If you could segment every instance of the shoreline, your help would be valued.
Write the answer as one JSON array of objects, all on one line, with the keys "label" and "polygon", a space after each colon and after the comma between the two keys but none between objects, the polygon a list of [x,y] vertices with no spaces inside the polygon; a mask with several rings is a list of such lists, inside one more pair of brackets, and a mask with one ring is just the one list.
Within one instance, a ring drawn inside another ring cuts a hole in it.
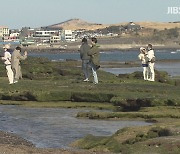
[{"label": "shoreline", "polygon": [[0,153],[5,154],[20,154],[18,153],[25,154],[60,154],[85,154],[83,153],[91,154],[91,152],[87,151],[88,150],[78,149],[72,149],[54,148],[40,148],[36,147],[33,143],[23,138],[16,134],[8,132],[2,131],[0,129]]},{"label": "shoreline", "polygon": [[[74,53],[79,52],[79,48],[77,47],[72,47],[65,49],[57,48],[53,47],[55,48],[48,47],[50,48],[44,47],[39,48],[37,47],[23,47],[24,50],[28,50],[30,52],[37,51],[39,53],[43,52],[47,53],[51,52],[49,53],[72,53],[70,52]],[[108,45],[104,47],[104,45],[99,45],[103,47],[100,47],[100,52],[107,52],[122,51],[126,52],[131,51],[139,51],[139,48],[143,46],[144,47],[146,47],[146,45],[138,45],[134,46],[128,45],[123,45],[118,44],[114,45]],[[154,50],[170,50],[168,51],[180,50],[180,46],[154,46]]]},{"label": "shoreline", "polygon": [[[26,50],[31,53],[32,52],[36,51],[38,53],[43,53],[41,52],[48,53],[64,53],[79,52],[79,48],[81,44],[80,42],[75,42],[74,44],[68,43],[67,42],[67,47],[65,47],[65,48],[60,45],[54,46],[55,47],[50,47],[45,45],[43,46],[39,46],[33,45],[26,47],[22,47],[23,50]],[[137,45],[131,44],[100,44],[100,51],[103,52],[107,52],[122,51],[126,52],[127,51],[139,51],[140,46],[141,47],[145,47],[148,45],[146,44],[135,44]],[[153,44],[154,50],[168,50],[172,51],[176,50],[180,50],[180,45],[171,45],[157,44]],[[3,45],[0,45],[0,49],[2,52]],[[15,48],[15,45],[12,45],[12,48]]]}]

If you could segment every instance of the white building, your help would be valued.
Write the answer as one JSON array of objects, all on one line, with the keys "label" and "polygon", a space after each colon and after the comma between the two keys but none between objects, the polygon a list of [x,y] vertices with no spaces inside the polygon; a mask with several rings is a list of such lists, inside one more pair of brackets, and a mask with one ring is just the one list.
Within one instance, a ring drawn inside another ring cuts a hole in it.
[{"label": "white building", "polygon": [[58,33],[58,31],[46,31],[40,30],[42,31],[35,31],[34,37],[49,37],[49,38],[54,35],[57,35]]},{"label": "white building", "polygon": [[0,26],[0,37],[9,36],[9,28],[5,26]]},{"label": "white building", "polygon": [[61,39],[60,36],[51,36],[50,41],[50,43],[59,43]]},{"label": "white building", "polygon": [[64,30],[62,36],[65,41],[75,41],[75,36],[74,31],[70,30]]},{"label": "white building", "polygon": [[12,33],[11,32],[10,37],[19,37],[19,33],[15,32],[16,33]]},{"label": "white building", "polygon": [[8,36],[3,36],[4,42],[19,42],[19,33],[12,33]]}]

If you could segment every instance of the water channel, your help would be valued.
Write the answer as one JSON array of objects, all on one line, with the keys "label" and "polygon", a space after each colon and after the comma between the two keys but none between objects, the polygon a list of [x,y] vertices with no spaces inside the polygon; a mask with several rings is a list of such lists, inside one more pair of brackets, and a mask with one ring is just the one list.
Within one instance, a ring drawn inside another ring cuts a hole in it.
[{"label": "water channel", "polygon": [[[98,120],[80,119],[76,118],[76,114],[83,109],[74,109],[52,108],[31,108],[9,105],[11,106],[4,105],[0,105],[0,130],[10,132],[16,134],[21,137],[27,140],[32,142],[36,147],[45,148],[61,148],[70,149],[69,144],[76,140],[84,137],[89,134],[100,136],[107,136],[111,135],[121,128],[132,126],[140,126],[149,125],[151,124],[141,121],[122,121],[102,120]],[[87,110],[82,110],[85,111]]]}]

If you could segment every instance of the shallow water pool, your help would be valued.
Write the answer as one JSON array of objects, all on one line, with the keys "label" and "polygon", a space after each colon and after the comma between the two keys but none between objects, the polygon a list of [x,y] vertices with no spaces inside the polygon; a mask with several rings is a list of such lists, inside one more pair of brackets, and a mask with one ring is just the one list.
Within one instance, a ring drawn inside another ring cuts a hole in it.
[{"label": "shallow water pool", "polygon": [[6,106],[2,105],[0,108],[0,130],[9,132],[14,133],[33,143],[36,147],[45,148],[63,148],[67,149],[69,144],[76,140],[84,137],[89,134],[100,136],[108,136],[113,134],[119,129],[126,127],[133,126],[140,126],[149,125],[151,124],[141,121],[120,121],[100,120],[78,119],[76,118],[76,114],[83,109],[67,109],[57,108],[59,109],[51,108],[29,108],[17,106]]}]

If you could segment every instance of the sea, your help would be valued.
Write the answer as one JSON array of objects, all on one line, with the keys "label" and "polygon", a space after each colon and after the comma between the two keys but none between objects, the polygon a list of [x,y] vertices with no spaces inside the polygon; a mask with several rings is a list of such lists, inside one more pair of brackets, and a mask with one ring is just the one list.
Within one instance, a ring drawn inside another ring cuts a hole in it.
[{"label": "sea", "polygon": [[[138,57],[137,57],[139,53],[138,51],[133,51],[134,50],[130,51],[109,51],[101,52],[100,55],[100,61],[107,61],[111,62],[113,61],[122,62],[137,61],[138,59]],[[39,53],[35,51],[34,52],[29,54],[30,56],[39,57],[43,57],[47,58],[51,60],[60,60],[58,61],[69,59],[76,60],[80,60],[80,56],[78,52],[69,52],[51,53],[42,53],[44,52]],[[169,51],[167,50],[158,50],[155,52],[156,58],[156,60],[180,60],[180,50]]]},{"label": "sea", "polygon": [[[156,58],[155,69],[159,70],[160,71],[166,71],[171,76],[180,76],[180,50],[156,50],[155,53]],[[139,51],[131,50],[133,51],[105,51],[100,53],[100,61],[107,62],[129,62],[138,61],[138,57]],[[41,53],[34,51],[33,53],[29,53],[29,56],[38,57],[44,57],[50,59],[48,60],[56,61],[73,60],[80,60],[80,54],[77,52],[70,52],[50,53],[45,53],[41,52]],[[102,70],[118,75],[119,74],[123,74],[132,73],[136,71],[142,71],[142,69],[141,64],[139,67],[121,68],[102,68]]]}]

